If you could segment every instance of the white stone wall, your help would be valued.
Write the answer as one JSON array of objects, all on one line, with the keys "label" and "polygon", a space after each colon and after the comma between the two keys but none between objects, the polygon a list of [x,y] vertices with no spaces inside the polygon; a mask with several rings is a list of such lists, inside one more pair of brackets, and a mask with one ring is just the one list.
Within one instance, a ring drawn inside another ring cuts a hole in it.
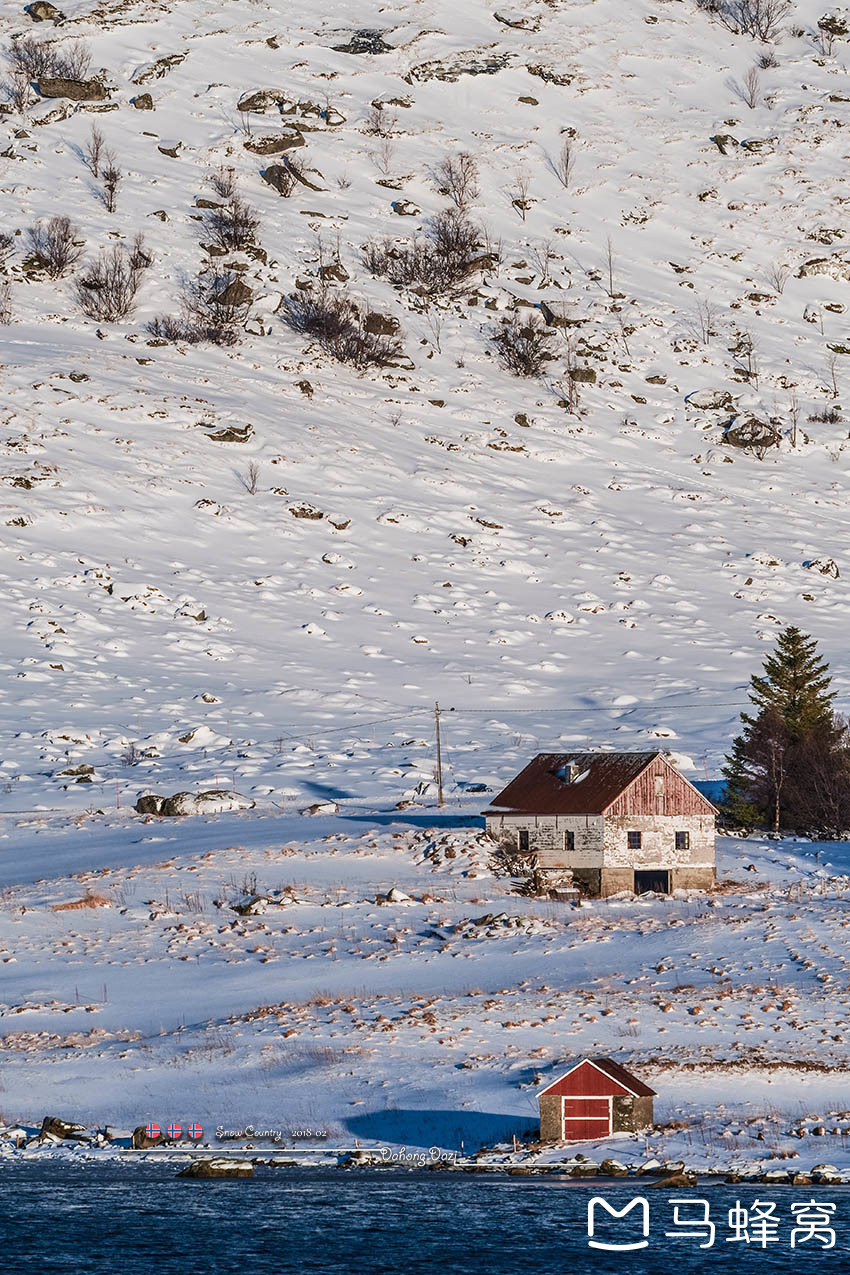
[{"label": "white stone wall", "polygon": [[[529,831],[529,851],[536,854],[542,868],[629,868],[689,866],[713,867],[715,860],[715,821],[712,815],[658,815],[611,817],[592,816],[488,816],[487,832],[508,850],[516,850],[518,843],[517,833],[521,828]],[[687,851],[676,851],[675,846],[675,831],[689,831],[690,845]],[[627,835],[629,830],[642,832],[642,844],[639,850],[629,850]],[[574,850],[568,853],[564,848],[564,833],[567,829],[574,833]]]},{"label": "white stone wall", "polygon": [[[605,819],[604,842],[604,866],[629,868],[687,866],[715,866],[715,821],[712,815],[630,815]],[[677,851],[675,847],[675,831],[687,831],[691,835],[688,851]],[[641,832],[641,847],[637,850],[628,848],[627,832],[631,830]]]}]

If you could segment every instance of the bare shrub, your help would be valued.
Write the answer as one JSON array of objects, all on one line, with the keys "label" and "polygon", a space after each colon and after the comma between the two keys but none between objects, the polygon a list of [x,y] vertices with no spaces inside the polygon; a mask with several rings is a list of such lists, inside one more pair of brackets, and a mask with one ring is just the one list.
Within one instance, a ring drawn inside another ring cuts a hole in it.
[{"label": "bare shrub", "polygon": [[7,325],[11,323],[13,318],[12,295],[12,284],[7,280],[0,282],[0,325]]},{"label": "bare shrub", "polygon": [[111,249],[101,251],[97,259],[88,263],[76,281],[76,297],[81,308],[88,317],[100,321],[116,322],[126,318],[133,312],[136,297],[147,265],[141,263],[136,253],[115,244]]},{"label": "bare shrub", "polygon": [[43,77],[49,77],[55,74],[57,55],[55,46],[49,42],[33,36],[26,36],[12,41],[7,53],[7,59],[13,71],[25,76],[28,81],[36,81]]},{"label": "bare shrub", "polygon": [[774,262],[766,271],[766,278],[769,286],[777,293],[782,295],[791,271],[779,262]]},{"label": "bare shrub", "polygon": [[15,236],[8,232],[0,231],[0,269],[4,269],[14,250],[14,244]]},{"label": "bare shrub", "polygon": [[224,201],[221,206],[206,210],[202,226],[203,234],[214,245],[227,251],[244,250],[254,245],[260,223],[259,214],[237,193],[234,170],[222,168],[212,176],[211,183],[216,194]]},{"label": "bare shrub", "polygon": [[395,150],[395,143],[392,134],[382,134],[377,139],[375,147],[370,153],[374,165],[385,178],[390,176]]},{"label": "bare shrub", "polygon": [[477,199],[480,192],[478,181],[478,168],[474,157],[469,152],[461,152],[455,155],[446,156],[436,167],[433,175],[438,190],[449,197],[457,209],[462,212]]},{"label": "bare shrub", "polygon": [[49,278],[55,279],[60,277],[75,264],[82,254],[84,243],[77,241],[81,230],[66,216],[54,216],[44,225],[39,223],[27,229],[27,240],[32,253]]},{"label": "bare shrub", "polygon": [[56,47],[53,74],[61,78],[76,80],[84,80],[88,73],[91,65],[91,51],[87,43],[79,38],[65,47]]},{"label": "bare shrub", "polygon": [[294,331],[310,337],[330,356],[340,362],[351,364],[359,370],[375,367],[387,366],[401,355],[403,347],[400,335],[375,334],[367,330],[364,319],[355,303],[341,292],[324,288],[316,290],[305,290],[292,294],[285,299],[282,308],[284,322]]},{"label": "bare shrub", "polygon": [[520,377],[538,377],[543,374],[546,364],[553,356],[551,352],[551,335],[536,313],[523,317],[516,313],[491,334],[491,340],[504,367],[513,374]]},{"label": "bare shrub", "polygon": [[95,178],[99,177],[101,164],[103,163],[106,153],[105,137],[102,132],[96,125],[92,123],[88,140],[82,154],[83,162]]},{"label": "bare shrub", "polygon": [[102,200],[105,207],[110,213],[114,212],[117,204],[117,193],[124,176],[114,156],[110,154],[106,156],[106,162],[102,172],[103,187]]},{"label": "bare shrub", "polygon": [[758,67],[754,66],[748,70],[741,83],[733,81],[732,86],[738,97],[751,109],[756,109],[761,99],[761,77]]},{"label": "bare shrub", "polygon": [[716,327],[719,317],[719,312],[717,306],[709,300],[697,299],[695,317],[692,326],[694,333],[703,345],[708,345],[711,339],[716,333]]},{"label": "bare shrub", "polygon": [[371,273],[398,286],[423,288],[428,295],[450,294],[465,284],[471,276],[483,267],[485,260],[479,253],[482,231],[458,209],[445,209],[433,219],[424,235],[405,244],[399,245],[388,239],[371,241],[364,250],[364,262]]},{"label": "bare shrub", "polygon": [[251,301],[242,298],[232,287],[238,277],[228,272],[203,274],[199,278],[185,281],[181,292],[181,313],[177,315],[159,315],[147,325],[148,332],[155,337],[174,343],[199,344],[212,344],[229,348],[239,340],[239,332],[247,317]]},{"label": "bare shrub", "polygon": [[398,114],[387,110],[380,101],[376,101],[371,104],[371,108],[365,124],[365,132],[371,136],[382,137],[389,137],[394,135],[398,128]]},{"label": "bare shrub", "polygon": [[696,0],[697,7],[713,16],[731,31],[737,34],[746,34],[765,43],[772,43],[779,34],[783,22],[792,10],[792,0]]},{"label": "bare shrub", "polygon": [[15,113],[20,114],[24,113],[34,100],[34,96],[30,80],[26,74],[14,71],[9,78],[3,80],[0,88],[7,103]]},{"label": "bare shrub", "polygon": [[841,410],[834,406],[828,406],[816,410],[807,417],[809,422],[837,424],[843,421]]},{"label": "bare shrub", "polygon": [[547,156],[547,164],[565,190],[569,188],[572,179],[577,157],[577,151],[575,141],[571,136],[565,136],[562,141],[560,149],[556,156]]},{"label": "bare shrub", "polygon": [[64,78],[78,80],[85,78],[91,63],[91,51],[86,42],[78,39],[65,46],[32,36],[26,36],[12,41],[6,56],[13,71],[22,74],[30,81],[37,81],[42,78]]}]

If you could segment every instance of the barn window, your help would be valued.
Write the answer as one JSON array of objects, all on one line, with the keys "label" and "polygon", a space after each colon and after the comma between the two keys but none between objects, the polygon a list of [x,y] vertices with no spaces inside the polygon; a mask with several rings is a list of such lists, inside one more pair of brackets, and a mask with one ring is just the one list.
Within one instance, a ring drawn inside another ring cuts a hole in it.
[{"label": "barn window", "polygon": [[687,851],[690,847],[690,835],[688,830],[675,831],[675,849],[678,851]]},{"label": "barn window", "polygon": [[639,850],[641,847],[642,835],[640,831],[633,831],[631,830],[627,832],[627,842],[629,850]]},{"label": "barn window", "polygon": [[575,833],[571,830],[566,830],[564,833],[564,850],[567,852],[571,852],[575,850]]},{"label": "barn window", "polygon": [[529,830],[518,830],[517,835],[517,849],[520,854],[527,854],[529,851]]}]

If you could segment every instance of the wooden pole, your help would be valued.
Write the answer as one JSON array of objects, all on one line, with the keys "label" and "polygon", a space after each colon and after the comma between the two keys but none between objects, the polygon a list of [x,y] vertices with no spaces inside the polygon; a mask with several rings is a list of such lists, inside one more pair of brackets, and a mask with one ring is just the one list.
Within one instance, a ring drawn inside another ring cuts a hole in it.
[{"label": "wooden pole", "polygon": [[444,804],[441,751],[440,720],[440,713],[439,704],[435,702],[435,719],[436,753],[437,779],[438,789],[438,803],[441,808]]}]

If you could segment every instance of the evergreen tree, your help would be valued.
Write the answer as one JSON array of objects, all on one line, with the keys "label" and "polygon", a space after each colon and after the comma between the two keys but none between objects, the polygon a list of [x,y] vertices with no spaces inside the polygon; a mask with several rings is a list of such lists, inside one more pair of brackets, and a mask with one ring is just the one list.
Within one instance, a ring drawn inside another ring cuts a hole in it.
[{"label": "evergreen tree", "polygon": [[742,731],[734,741],[723,771],[726,784],[722,811],[729,822],[748,825],[768,825],[778,832],[781,826],[838,831],[850,821],[850,756],[846,724],[834,715],[832,702],[835,698],[827,663],[818,656],[816,641],[791,625],[779,635],[774,652],[765,659],[762,675],[752,676],[749,697],[757,712],[741,714]]}]

